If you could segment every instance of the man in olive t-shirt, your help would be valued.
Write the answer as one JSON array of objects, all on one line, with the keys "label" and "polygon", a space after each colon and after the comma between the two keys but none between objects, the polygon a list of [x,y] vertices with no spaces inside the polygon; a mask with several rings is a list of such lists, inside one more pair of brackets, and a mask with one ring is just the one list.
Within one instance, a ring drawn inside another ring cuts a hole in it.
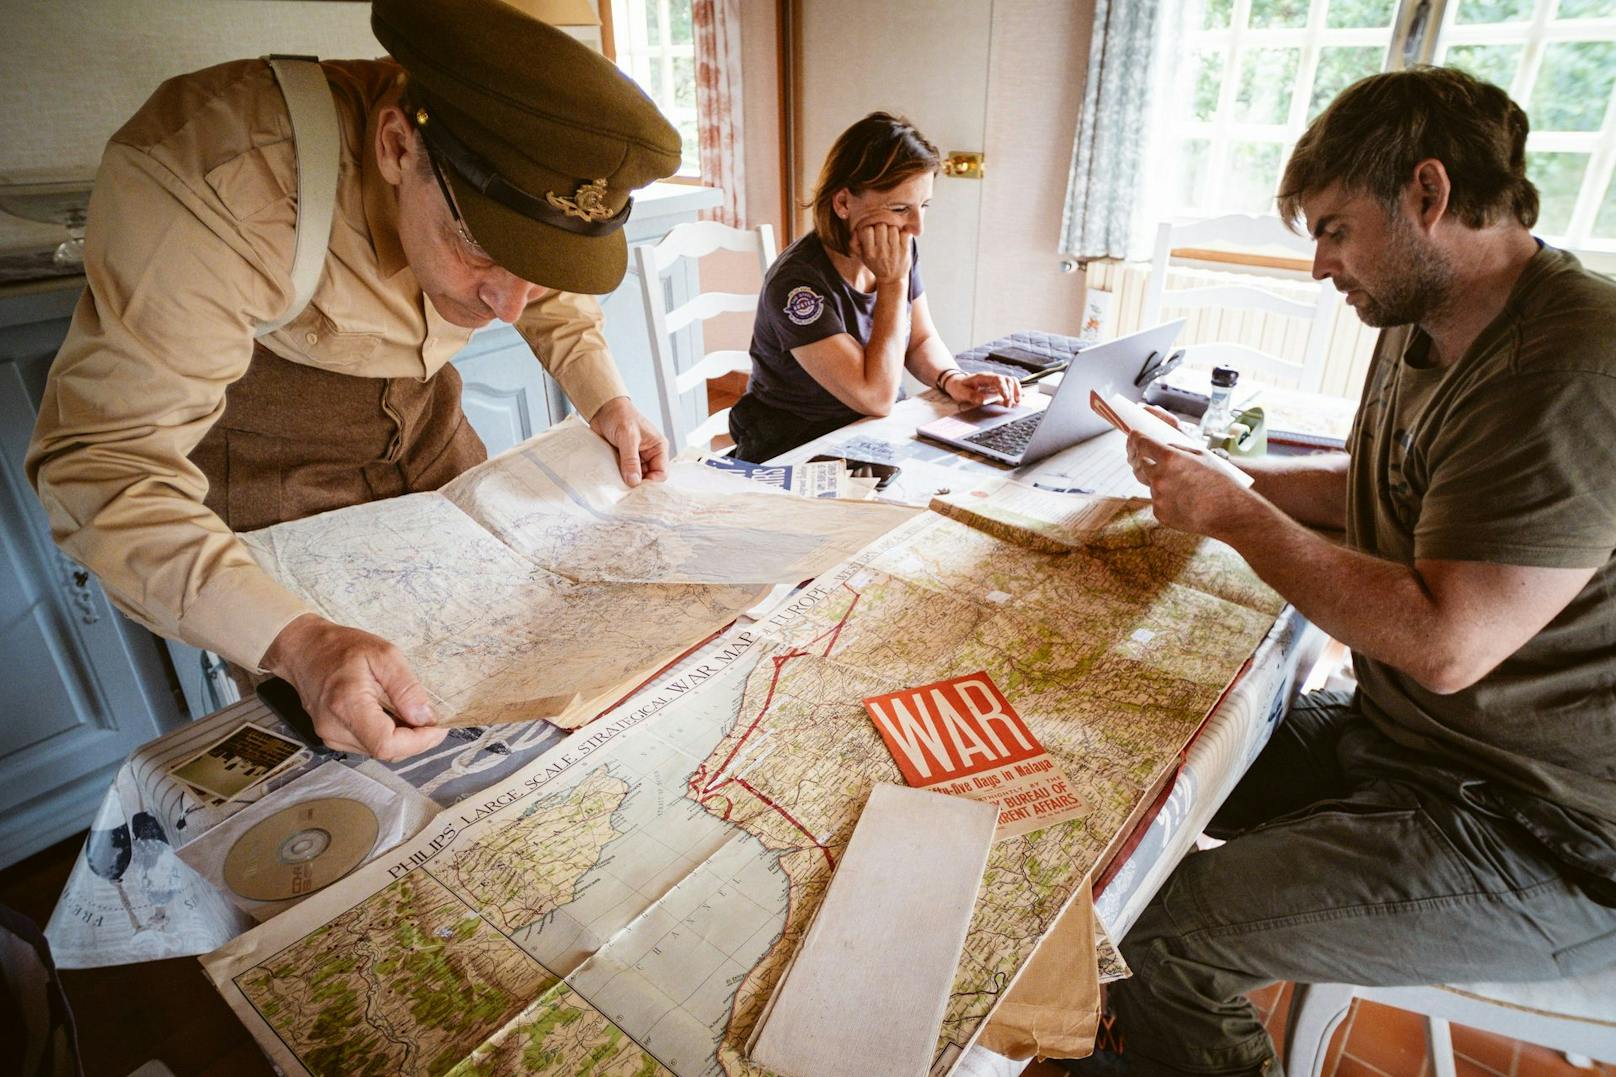
[{"label": "man in olive t-shirt", "polygon": [[[1421,68],[1373,76],[1350,87],[1306,130],[1289,161],[1278,198],[1288,220],[1303,220],[1317,243],[1313,275],[1331,280],[1365,323],[1382,328],[1347,454],[1244,462],[1256,482],[1247,492],[1198,454],[1130,436],[1128,454],[1163,523],[1226,541],[1302,613],[1353,650],[1358,691],[1306,696],[1289,715],[1209,828],[1227,843],[1183,861],[1121,945],[1135,975],[1108,995],[1124,1044],[1124,1073],[1276,1074],[1273,1046],[1244,995],[1275,980],[1382,985],[1553,979],[1616,964],[1616,287],[1531,235],[1538,195],[1523,173],[1527,117],[1502,91],[1455,70]],[[1313,528],[1345,530],[1343,545]]]}]

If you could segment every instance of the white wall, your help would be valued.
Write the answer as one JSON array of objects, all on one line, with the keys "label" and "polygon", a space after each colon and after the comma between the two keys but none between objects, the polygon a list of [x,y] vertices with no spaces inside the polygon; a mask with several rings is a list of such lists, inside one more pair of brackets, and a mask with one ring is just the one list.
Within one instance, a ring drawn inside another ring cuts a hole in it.
[{"label": "white wall", "polygon": [[[369,4],[271,0],[0,0],[0,182],[26,182],[52,178],[91,178],[106,141],[166,77],[229,60],[275,52],[313,54],[328,58],[373,57],[384,52],[369,30]],[[30,225],[0,213],[0,248],[32,246],[62,238],[60,230]]]},{"label": "white wall", "polygon": [[[875,5],[864,0],[804,0],[801,6],[800,105],[796,115],[800,151],[796,167],[799,196],[809,198],[827,152],[844,129],[875,108],[898,114],[912,121],[942,153],[983,150],[994,5],[990,0],[893,0]],[[981,180],[937,176],[921,242],[922,270],[932,318],[943,341],[957,352],[979,339],[974,327],[975,259],[980,237],[989,226]]]},{"label": "white wall", "polygon": [[1022,328],[1076,334],[1080,323],[1082,274],[1060,272],[1058,244],[1070,159],[1085,83],[1094,10],[1093,0],[994,0],[986,123],[986,161],[978,252],[973,345]]},{"label": "white wall", "polygon": [[[1084,88],[1094,0],[992,0],[985,19],[988,42],[983,146],[948,145],[944,149],[981,148],[987,155],[979,202],[969,210],[981,223],[973,254],[976,273],[971,340],[948,340],[957,351],[1016,329],[1038,328],[1076,333],[1081,309],[1082,273],[1061,274],[1057,246],[1071,150]],[[778,65],[775,58],[776,8],[771,2],[742,5],[748,223],[771,222],[782,239]],[[744,257],[727,261],[716,256],[702,266],[704,286],[742,290],[756,287],[756,271]],[[882,6],[823,0],[798,0],[841,10],[863,9],[858,31],[879,40],[916,31],[913,24],[900,26],[882,15]],[[749,338],[750,317],[709,322],[709,347],[745,348]],[[959,28],[939,21],[924,32],[944,51]],[[801,192],[805,198],[825,148],[808,146],[802,166],[809,174]],[[944,283],[929,257],[925,270],[929,289]],[[802,108],[824,110],[825,101],[805,100]],[[894,103],[913,113],[922,109],[907,101]],[[973,182],[939,179],[939,186]],[[942,210],[935,206],[928,230]]]}]

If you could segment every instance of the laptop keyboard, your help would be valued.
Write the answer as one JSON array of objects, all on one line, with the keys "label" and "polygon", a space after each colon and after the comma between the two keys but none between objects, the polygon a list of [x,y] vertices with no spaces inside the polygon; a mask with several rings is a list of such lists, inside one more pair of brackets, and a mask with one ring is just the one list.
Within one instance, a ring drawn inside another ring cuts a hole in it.
[{"label": "laptop keyboard", "polygon": [[963,438],[966,442],[987,448],[1009,456],[1017,457],[1022,455],[1045,414],[1041,411]]}]

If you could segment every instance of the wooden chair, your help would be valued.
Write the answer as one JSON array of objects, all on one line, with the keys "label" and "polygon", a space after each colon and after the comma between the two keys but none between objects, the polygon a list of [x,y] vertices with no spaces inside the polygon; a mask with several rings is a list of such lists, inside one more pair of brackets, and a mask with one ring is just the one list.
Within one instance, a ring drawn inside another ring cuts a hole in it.
[{"label": "wooden chair", "polygon": [[1562,1051],[1573,1064],[1588,1067],[1590,1058],[1616,1062],[1616,967],[1587,975],[1550,982],[1394,987],[1365,987],[1341,984],[1296,984],[1290,1006],[1284,1068],[1291,1077],[1319,1077],[1333,1032],[1347,1014],[1352,998],[1364,998],[1427,1016],[1427,1039],[1436,1077],[1456,1077],[1449,1025],[1454,1022]]},{"label": "wooden chair", "polygon": [[1293,383],[1303,391],[1316,392],[1321,388],[1329,339],[1339,301],[1334,288],[1328,281],[1317,282],[1313,302],[1299,302],[1260,286],[1261,277],[1218,272],[1218,283],[1175,289],[1167,288],[1169,273],[1173,271],[1172,252],[1177,249],[1232,243],[1244,248],[1279,248],[1297,257],[1312,260],[1312,240],[1291,232],[1277,216],[1233,215],[1186,223],[1162,222],[1159,227],[1142,309],[1142,325],[1149,327],[1165,321],[1164,310],[1171,308],[1176,313],[1197,308],[1247,309],[1307,321],[1306,347],[1300,356],[1278,356],[1242,343],[1224,342],[1188,343],[1185,361],[1199,367],[1231,365],[1246,375],[1277,384]]},{"label": "wooden chair", "polygon": [[[728,408],[707,412],[706,387],[708,380],[732,372],[750,373],[751,361],[747,351],[713,350],[679,370],[678,355],[692,349],[692,343],[680,349],[677,338],[687,329],[721,313],[754,313],[758,300],[758,293],[699,292],[675,309],[667,310],[668,294],[664,276],[681,258],[698,258],[722,249],[757,254],[760,273],[759,287],[777,252],[772,228],[765,224],[753,230],[734,229],[711,220],[677,224],[659,243],[639,246],[635,251],[636,267],[642,288],[658,391],[662,427],[674,454],[690,447],[706,451],[713,437],[727,432]],[[682,397],[693,391],[700,391],[696,410],[707,418],[692,423]],[[700,339],[699,328],[684,339],[691,343]]]}]

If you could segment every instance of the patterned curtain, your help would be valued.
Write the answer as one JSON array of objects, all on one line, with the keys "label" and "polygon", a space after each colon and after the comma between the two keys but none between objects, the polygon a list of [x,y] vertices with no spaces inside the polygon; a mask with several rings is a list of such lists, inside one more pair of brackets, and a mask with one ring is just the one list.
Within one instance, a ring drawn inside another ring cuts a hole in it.
[{"label": "patterned curtain", "polygon": [[723,189],[725,201],[703,215],[734,227],[746,227],[741,59],[740,0],[693,0],[692,17],[696,64],[696,102],[700,168],[703,183]]},{"label": "patterned curtain", "polygon": [[1096,0],[1094,27],[1084,98],[1074,148],[1062,227],[1061,250],[1079,258],[1124,258],[1137,253],[1137,219],[1145,186],[1144,163],[1150,139],[1151,106],[1156,74],[1164,0]]}]

